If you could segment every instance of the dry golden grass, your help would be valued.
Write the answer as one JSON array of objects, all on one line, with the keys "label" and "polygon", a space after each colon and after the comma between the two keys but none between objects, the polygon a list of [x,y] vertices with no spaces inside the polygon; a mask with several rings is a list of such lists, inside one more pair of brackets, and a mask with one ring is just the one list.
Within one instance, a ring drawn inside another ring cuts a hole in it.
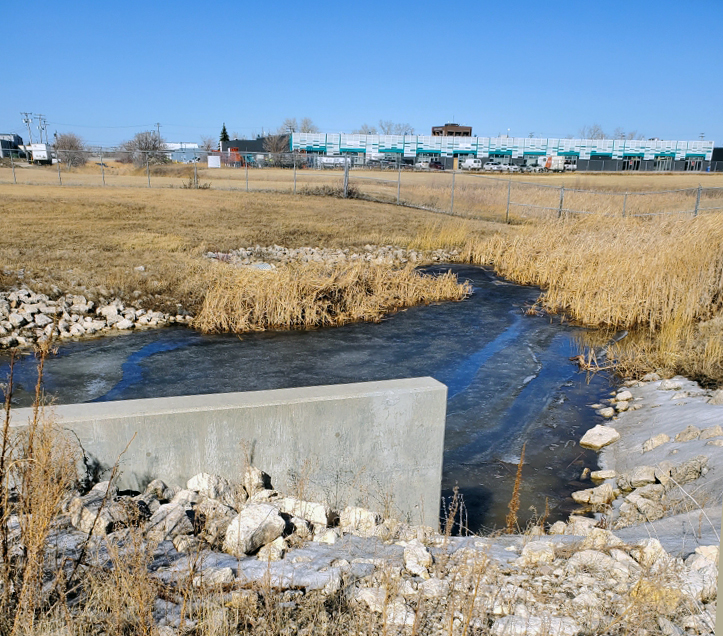
[{"label": "dry golden grass", "polygon": [[708,215],[696,218],[660,217],[645,219],[582,218],[543,222],[520,228],[515,236],[498,236],[470,244],[467,258],[473,262],[491,264],[501,275],[520,283],[539,286],[545,290],[541,300],[548,310],[567,314],[584,325],[611,330],[624,329],[636,330],[635,334],[617,344],[613,351],[629,372],[655,369],[723,380],[723,374],[723,215]]},{"label": "dry golden grass", "polygon": [[[192,310],[199,308],[207,287],[206,260],[202,255],[208,251],[226,251],[249,245],[360,247],[369,243],[408,246],[425,233],[428,247],[447,247],[450,242],[438,214],[360,201],[261,193],[246,194],[225,191],[153,190],[144,189],[29,187],[0,185],[0,270],[26,270],[25,281],[39,288],[53,283],[65,291],[76,291],[90,296],[117,295],[133,300],[135,291],[141,292],[139,300],[144,306],[175,311],[177,302]],[[496,225],[472,220],[464,225],[464,232],[481,237]],[[439,228],[440,244],[429,237],[429,227]],[[133,269],[143,264],[145,272]],[[14,282],[6,277],[4,287]],[[457,230],[458,238],[466,238]]]},{"label": "dry golden grass", "polygon": [[469,283],[458,283],[456,277],[449,272],[439,276],[424,275],[410,267],[395,270],[388,266],[361,264],[328,266],[320,265],[291,265],[268,271],[235,268],[221,264],[214,268],[212,281],[194,325],[205,332],[232,332],[239,333],[254,330],[319,326],[336,326],[359,320],[378,321],[387,312],[414,305],[449,300],[461,300],[471,292]]}]

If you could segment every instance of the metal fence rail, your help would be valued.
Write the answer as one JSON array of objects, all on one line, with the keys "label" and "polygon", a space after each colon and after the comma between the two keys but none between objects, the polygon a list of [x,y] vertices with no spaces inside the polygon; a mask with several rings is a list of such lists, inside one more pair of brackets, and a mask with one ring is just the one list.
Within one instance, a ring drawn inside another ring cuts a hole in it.
[{"label": "metal fence rail", "polygon": [[691,216],[723,210],[723,187],[702,185],[708,176],[701,173],[698,187],[657,190],[634,190],[588,189],[544,182],[548,177],[559,181],[560,177],[537,176],[534,181],[524,175],[497,176],[466,171],[434,170],[413,170],[399,161],[394,165],[380,165],[375,169],[353,157],[327,157],[295,153],[222,152],[194,149],[185,153],[183,161],[173,161],[175,151],[137,151],[130,155],[114,149],[97,149],[93,151],[58,151],[59,162],[44,166],[30,165],[26,160],[11,156],[0,160],[0,183],[35,185],[206,189],[304,194],[321,194],[357,198],[401,205],[463,217],[513,222],[535,217],[592,214],[626,217],[646,217],[687,214]]}]

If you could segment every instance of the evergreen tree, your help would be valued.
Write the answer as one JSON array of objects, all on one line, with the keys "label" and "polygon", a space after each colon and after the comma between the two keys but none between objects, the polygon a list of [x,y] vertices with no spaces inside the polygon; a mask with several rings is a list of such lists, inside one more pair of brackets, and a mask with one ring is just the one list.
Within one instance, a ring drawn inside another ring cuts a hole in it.
[{"label": "evergreen tree", "polygon": [[229,135],[226,128],[225,124],[224,122],[220,136],[220,141],[222,142],[226,142],[230,141]]}]

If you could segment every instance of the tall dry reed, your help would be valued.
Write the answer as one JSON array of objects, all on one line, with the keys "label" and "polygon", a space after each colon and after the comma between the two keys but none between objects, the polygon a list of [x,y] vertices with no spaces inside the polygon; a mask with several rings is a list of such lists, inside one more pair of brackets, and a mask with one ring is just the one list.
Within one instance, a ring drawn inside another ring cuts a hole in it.
[{"label": "tall dry reed", "polygon": [[239,269],[220,264],[208,272],[213,277],[194,326],[205,332],[228,332],[239,333],[258,330],[340,325],[360,320],[379,321],[385,313],[413,305],[465,298],[471,290],[468,282],[459,283],[453,273],[434,275],[420,273],[411,267],[396,269],[388,265],[353,264],[332,266],[312,264],[283,266],[271,271],[261,271],[249,268]]},{"label": "tall dry reed", "polygon": [[493,265],[499,274],[520,283],[543,287],[542,304],[551,312],[564,312],[584,325],[612,330],[623,329],[635,330],[633,334],[609,349],[631,373],[653,368],[723,380],[723,216],[709,215],[695,218],[659,217],[653,219],[617,218],[579,218],[540,222],[520,229],[516,235],[499,235],[469,244],[466,258],[473,262]]}]

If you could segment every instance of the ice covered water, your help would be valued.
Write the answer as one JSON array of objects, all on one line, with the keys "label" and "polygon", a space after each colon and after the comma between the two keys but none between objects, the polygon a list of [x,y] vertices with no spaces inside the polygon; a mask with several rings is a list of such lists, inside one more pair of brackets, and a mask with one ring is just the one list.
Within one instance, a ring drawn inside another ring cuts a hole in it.
[{"label": "ice covered water", "polygon": [[[609,387],[605,378],[597,376],[589,385],[568,358],[576,353],[573,328],[546,317],[524,315],[523,308],[535,300],[540,291],[503,282],[483,268],[455,265],[447,267],[474,284],[474,293],[467,301],[412,308],[392,315],[379,324],[359,323],[336,328],[255,333],[244,335],[203,335],[186,328],[167,328],[63,344],[58,355],[46,362],[45,389],[59,403],[68,403],[281,388],[402,378],[430,375],[449,387],[443,486],[447,498],[456,484],[464,496],[468,525],[475,530],[503,525],[523,442],[527,442],[519,517],[523,523],[536,514],[543,516],[547,499],[551,522],[571,512],[570,492],[586,486],[575,482],[585,466],[595,467],[595,453],[581,449],[576,442],[597,416],[585,405],[597,401]],[[16,368],[17,405],[29,405],[36,375],[32,358],[24,358]],[[7,374],[7,357],[0,359],[0,378]]]}]

